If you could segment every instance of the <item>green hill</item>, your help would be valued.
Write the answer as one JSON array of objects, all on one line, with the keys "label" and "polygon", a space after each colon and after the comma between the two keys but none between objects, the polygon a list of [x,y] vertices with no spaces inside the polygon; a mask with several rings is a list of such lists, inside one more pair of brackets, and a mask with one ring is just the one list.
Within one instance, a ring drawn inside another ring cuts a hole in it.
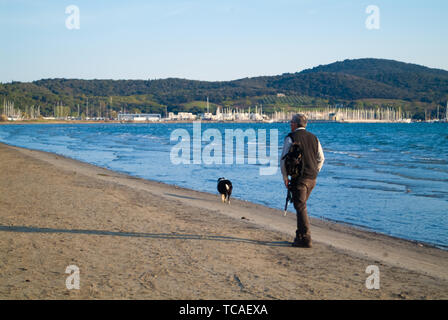
[{"label": "green hill", "polygon": [[[197,101],[205,101],[207,96],[214,105],[246,107],[262,103],[264,111],[271,111],[280,108],[293,109],[297,107],[323,106],[327,104],[343,103],[352,107],[372,107],[372,101],[378,101],[385,106],[401,107],[420,114],[426,109],[433,113],[438,106],[444,106],[448,97],[448,71],[390,60],[378,59],[358,59],[343,61],[321,66],[295,73],[289,73],[276,76],[266,76],[240,79],[232,81],[200,81],[174,78],[151,80],[92,80],[70,79],[44,79],[28,83],[14,82],[0,85],[0,107],[4,99],[15,102],[15,106],[25,110],[24,106],[39,105],[43,114],[52,114],[53,106],[60,102],[74,110],[80,105],[81,111],[86,108],[87,99],[93,114],[100,104],[116,111],[123,109],[145,112],[186,111],[200,112],[204,110],[204,104]],[[286,97],[277,97],[278,93],[286,94]]]}]

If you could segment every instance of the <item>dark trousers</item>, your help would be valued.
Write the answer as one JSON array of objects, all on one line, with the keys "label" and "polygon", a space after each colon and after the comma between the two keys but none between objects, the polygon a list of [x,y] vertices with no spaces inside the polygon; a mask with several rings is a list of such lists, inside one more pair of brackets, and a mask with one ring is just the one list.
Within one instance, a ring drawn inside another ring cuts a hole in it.
[{"label": "dark trousers", "polygon": [[310,225],[308,216],[306,203],[312,191],[316,184],[316,179],[300,179],[300,180],[292,182],[291,190],[292,192],[294,206],[296,210],[297,214],[297,223],[296,240],[299,241],[303,240],[310,241],[311,239]]}]

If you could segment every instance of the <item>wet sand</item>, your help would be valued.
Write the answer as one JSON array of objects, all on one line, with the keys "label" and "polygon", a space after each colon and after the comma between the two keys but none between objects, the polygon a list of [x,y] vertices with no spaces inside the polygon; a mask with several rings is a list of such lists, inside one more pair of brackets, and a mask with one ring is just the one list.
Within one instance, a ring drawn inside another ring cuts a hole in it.
[{"label": "wet sand", "polygon": [[[129,176],[49,153],[18,148],[0,144],[0,299],[448,299],[448,252],[424,245],[317,219],[311,221],[314,247],[310,249],[289,247],[295,232],[295,214],[289,213],[283,218],[283,212],[240,200],[233,200],[230,206],[222,204],[218,194],[198,192]],[[77,265],[80,271],[80,290],[67,290],[65,268],[70,265]],[[380,271],[380,290],[367,289],[365,283],[368,276],[365,269],[370,265],[377,265]]]}]

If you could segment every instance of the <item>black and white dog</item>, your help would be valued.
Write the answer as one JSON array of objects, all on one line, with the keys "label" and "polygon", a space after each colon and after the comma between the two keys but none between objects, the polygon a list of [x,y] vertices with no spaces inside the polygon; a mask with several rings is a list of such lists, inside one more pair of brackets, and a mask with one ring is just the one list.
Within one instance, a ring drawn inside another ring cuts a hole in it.
[{"label": "black and white dog", "polygon": [[218,180],[217,189],[218,191],[221,195],[222,201],[223,203],[228,202],[226,203],[230,204],[230,198],[232,191],[232,183],[228,180],[224,178],[219,178]]}]

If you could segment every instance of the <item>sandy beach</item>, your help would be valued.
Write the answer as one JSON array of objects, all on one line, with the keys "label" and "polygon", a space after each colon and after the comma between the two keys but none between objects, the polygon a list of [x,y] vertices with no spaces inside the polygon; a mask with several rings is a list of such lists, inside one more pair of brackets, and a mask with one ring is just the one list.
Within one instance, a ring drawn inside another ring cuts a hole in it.
[{"label": "sandy beach", "polygon": [[[24,149],[0,144],[0,299],[448,299],[448,252],[424,245],[322,220],[311,219],[314,248],[306,249],[289,247],[294,235],[296,222],[294,214],[288,213],[285,218],[281,211],[234,199],[230,205],[221,204],[219,195],[198,192],[129,176],[49,153]],[[67,290],[66,285],[66,267],[74,264],[80,269],[80,290]],[[380,289],[366,289],[367,276],[366,267],[376,265],[380,271]]]}]

